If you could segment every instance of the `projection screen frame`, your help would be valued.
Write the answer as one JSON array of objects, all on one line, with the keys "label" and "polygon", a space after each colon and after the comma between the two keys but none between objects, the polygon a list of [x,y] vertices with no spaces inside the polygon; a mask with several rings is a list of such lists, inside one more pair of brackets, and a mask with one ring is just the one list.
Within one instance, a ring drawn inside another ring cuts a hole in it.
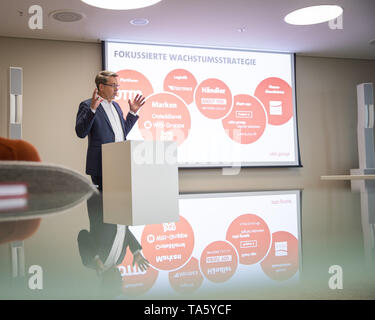
[{"label": "projection screen frame", "polygon": [[242,52],[270,53],[275,54],[287,54],[291,56],[291,63],[292,97],[293,101],[294,135],[295,135],[294,144],[296,159],[295,163],[284,162],[285,164],[278,162],[268,162],[263,164],[254,162],[250,164],[245,162],[241,162],[240,165],[229,165],[213,163],[198,163],[193,165],[185,164],[178,164],[178,169],[203,169],[246,168],[299,168],[303,167],[301,159],[298,130],[297,102],[296,93],[297,92],[296,85],[296,54],[291,52],[273,51],[249,49],[244,48],[222,47],[205,46],[201,45],[169,43],[161,43],[136,41],[114,40],[108,39],[101,41],[102,65],[102,70],[107,70],[108,43],[115,43],[135,45],[140,45],[161,46],[183,48],[222,50]]}]

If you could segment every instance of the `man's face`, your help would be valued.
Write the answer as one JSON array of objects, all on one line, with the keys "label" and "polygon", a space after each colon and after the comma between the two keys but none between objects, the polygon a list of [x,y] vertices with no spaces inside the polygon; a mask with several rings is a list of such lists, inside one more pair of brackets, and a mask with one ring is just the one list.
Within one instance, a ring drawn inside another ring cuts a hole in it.
[{"label": "man's face", "polygon": [[106,84],[100,84],[99,87],[99,94],[105,99],[109,101],[111,101],[116,97],[118,90],[118,82],[116,77],[109,77],[109,78]]}]

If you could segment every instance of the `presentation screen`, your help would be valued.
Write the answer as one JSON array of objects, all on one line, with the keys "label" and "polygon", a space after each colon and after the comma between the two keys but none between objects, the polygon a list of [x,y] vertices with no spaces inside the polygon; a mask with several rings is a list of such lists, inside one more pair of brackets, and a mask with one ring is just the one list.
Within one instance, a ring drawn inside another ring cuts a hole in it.
[{"label": "presentation screen", "polygon": [[181,195],[179,200],[180,218],[179,222],[128,227],[141,243],[143,255],[151,263],[148,271],[142,271],[136,266],[132,266],[132,254],[128,251],[122,263],[117,266],[122,276],[122,291],[125,296],[138,296],[143,299],[164,296],[173,296],[179,298],[189,295],[210,297],[218,292],[245,292],[246,290],[283,288],[298,286],[301,268],[300,203],[301,190],[202,194],[191,194]]},{"label": "presentation screen", "polygon": [[136,140],[175,140],[178,145],[178,163],[180,167],[299,166],[299,153],[297,129],[294,76],[294,54],[225,49],[116,42],[105,41],[104,46],[104,68],[118,73],[119,90],[116,99],[124,112],[128,112],[128,99],[133,99],[137,94],[141,94],[147,98],[145,104],[139,111],[139,120],[126,139]]}]

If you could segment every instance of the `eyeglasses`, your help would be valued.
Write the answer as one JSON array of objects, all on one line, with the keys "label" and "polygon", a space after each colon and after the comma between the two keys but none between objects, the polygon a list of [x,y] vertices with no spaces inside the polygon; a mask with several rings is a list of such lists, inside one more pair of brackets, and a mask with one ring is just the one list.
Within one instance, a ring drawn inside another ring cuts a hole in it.
[{"label": "eyeglasses", "polygon": [[103,85],[112,87],[113,89],[117,89],[121,86],[120,85],[114,84],[103,84]]}]

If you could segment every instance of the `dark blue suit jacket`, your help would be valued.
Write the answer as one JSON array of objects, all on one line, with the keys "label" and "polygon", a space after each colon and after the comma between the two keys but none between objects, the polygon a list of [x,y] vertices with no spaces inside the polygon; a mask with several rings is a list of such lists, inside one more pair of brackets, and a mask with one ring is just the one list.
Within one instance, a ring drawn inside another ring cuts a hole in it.
[{"label": "dark blue suit jacket", "polygon": [[[93,176],[102,176],[102,156],[101,152],[102,148],[102,144],[113,142],[115,141],[115,136],[109,120],[103,107],[100,104],[95,113],[92,112],[90,108],[91,102],[91,98],[80,103],[76,119],[76,124],[75,128],[77,136],[81,138],[88,136],[88,145],[86,163],[86,174]],[[122,128],[124,133],[125,141],[127,136],[139,117],[128,113],[126,119],[124,119],[123,113],[119,105],[113,101],[113,104],[120,117]]]},{"label": "dark blue suit jacket", "polygon": [[[77,238],[79,250],[83,265],[95,269],[96,265],[94,258],[97,254],[104,263],[108,257],[113,245],[117,231],[117,224],[111,224],[103,223],[103,203],[102,194],[94,195],[89,199],[87,201],[87,205],[90,224],[90,231],[84,229],[80,231]],[[127,226],[126,228],[126,232],[124,241],[120,255],[115,265],[121,264],[125,256],[128,246],[132,253],[143,248]]]}]

